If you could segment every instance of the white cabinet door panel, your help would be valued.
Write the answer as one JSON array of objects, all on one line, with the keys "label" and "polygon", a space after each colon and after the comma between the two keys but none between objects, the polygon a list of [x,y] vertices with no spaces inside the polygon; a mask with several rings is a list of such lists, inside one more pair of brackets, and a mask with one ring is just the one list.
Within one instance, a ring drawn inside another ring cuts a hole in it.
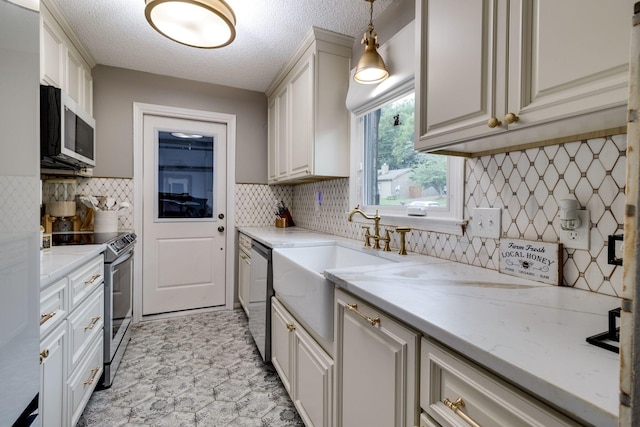
[{"label": "white cabinet door panel", "polygon": [[337,427],[365,426],[376,427],[414,427],[418,421],[417,380],[417,363],[418,335],[398,322],[386,316],[352,296],[336,288],[336,351],[336,377]]}]

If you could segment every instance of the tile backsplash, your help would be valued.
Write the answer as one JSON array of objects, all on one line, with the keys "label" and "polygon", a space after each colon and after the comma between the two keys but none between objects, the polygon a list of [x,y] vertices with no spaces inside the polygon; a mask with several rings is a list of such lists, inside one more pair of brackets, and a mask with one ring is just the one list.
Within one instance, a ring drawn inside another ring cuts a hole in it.
[{"label": "tile backsplash", "polygon": [[131,204],[132,208],[126,211],[118,217],[118,230],[134,230],[134,210],[133,201],[134,197],[133,192],[133,179],[123,178],[78,178],[77,194],[82,195],[107,196],[114,198],[118,204],[125,202]]},{"label": "tile backsplash", "polygon": [[[132,208],[123,212],[118,218],[118,230],[131,230],[134,228],[133,199],[133,180],[124,178],[75,178],[76,183],[75,190],[76,195],[109,196],[115,199],[118,205],[123,202],[127,202],[131,204]],[[43,203],[49,202],[49,195],[46,190],[46,186],[44,186],[43,195]],[[81,218],[84,213],[84,207],[78,202],[77,212],[80,212]]]},{"label": "tile backsplash", "polygon": [[[626,157],[626,134],[581,141],[467,159],[465,163],[464,219],[470,219],[473,207],[493,207],[502,209],[502,237],[550,242],[559,242],[558,200],[574,196],[582,207],[591,211],[590,250],[564,249],[563,285],[620,297],[622,286],[622,268],[607,264],[607,235],[622,233],[624,220]],[[321,232],[359,240],[363,232],[358,224],[348,222],[349,202],[349,178],[292,186],[236,185],[236,225],[270,225],[273,219],[269,209],[274,200],[292,196],[292,202],[284,201],[291,207],[296,225]],[[473,237],[472,226],[468,226],[463,236],[458,236],[415,229],[407,235],[409,251],[497,270],[499,261],[499,239]],[[323,192],[322,205],[316,202],[317,191]],[[396,237],[392,243],[394,247],[398,246]]]},{"label": "tile backsplash", "polygon": [[290,209],[292,205],[294,188],[290,186],[273,186],[254,184],[236,184],[235,189],[235,226],[267,226],[274,225],[275,217],[274,209],[277,203],[281,201]]}]

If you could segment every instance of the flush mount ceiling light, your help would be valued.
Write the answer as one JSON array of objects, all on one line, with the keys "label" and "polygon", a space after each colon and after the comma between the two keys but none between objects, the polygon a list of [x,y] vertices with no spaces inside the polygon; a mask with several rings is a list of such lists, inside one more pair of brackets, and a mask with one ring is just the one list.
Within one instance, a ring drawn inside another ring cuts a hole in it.
[{"label": "flush mount ceiling light", "polygon": [[157,31],[169,39],[188,46],[200,48],[218,48],[228,45],[235,39],[236,33],[235,29],[236,19],[234,12],[224,0],[145,0],[145,16],[150,25]]},{"label": "flush mount ceiling light", "polygon": [[172,132],[171,135],[175,137],[182,138],[196,139],[203,138],[203,135],[197,134],[193,134],[181,132]]},{"label": "flush mount ceiling light", "polygon": [[354,78],[357,83],[366,84],[373,84],[381,82],[387,78],[389,74],[382,58],[376,50],[379,46],[377,42],[377,35],[374,31],[372,20],[373,12],[373,4],[375,0],[364,0],[370,3],[370,20],[367,31],[364,35],[361,44],[365,44],[365,51],[358,62]]}]

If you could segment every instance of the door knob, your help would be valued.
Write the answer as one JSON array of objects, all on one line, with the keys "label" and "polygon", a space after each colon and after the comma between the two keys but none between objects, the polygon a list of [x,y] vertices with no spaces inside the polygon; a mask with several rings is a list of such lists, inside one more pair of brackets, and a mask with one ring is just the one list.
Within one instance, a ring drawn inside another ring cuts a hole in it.
[{"label": "door knob", "polygon": [[223,226],[219,226],[218,229],[219,232],[224,232],[225,228]]},{"label": "door knob", "polygon": [[224,219],[224,214],[222,213],[221,212],[218,216],[219,219]]},{"label": "door knob", "polygon": [[519,117],[517,114],[509,112],[505,115],[504,120],[506,124],[511,124],[516,123],[519,121]]}]

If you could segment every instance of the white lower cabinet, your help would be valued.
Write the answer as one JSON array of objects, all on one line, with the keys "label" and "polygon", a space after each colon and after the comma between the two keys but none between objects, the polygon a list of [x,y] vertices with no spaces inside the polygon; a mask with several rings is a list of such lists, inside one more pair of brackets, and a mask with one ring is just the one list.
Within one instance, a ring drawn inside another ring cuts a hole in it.
[{"label": "white lower cabinet", "polygon": [[101,335],[95,337],[88,351],[78,367],[71,375],[67,382],[67,391],[68,401],[67,405],[70,421],[72,426],[76,425],[85,407],[103,372],[103,336]]},{"label": "white lower cabinet", "polygon": [[41,306],[40,330],[41,334],[40,357],[41,362],[40,417],[42,427],[75,426],[100,378],[103,370],[103,316],[104,308],[103,255],[100,254],[59,280],[42,288],[40,296]]},{"label": "white lower cabinet", "polygon": [[421,424],[429,427],[496,426],[542,426],[546,427],[575,426],[579,425],[533,397],[528,395],[480,367],[431,340],[423,338],[421,343],[420,406],[424,412],[421,417]]},{"label": "white lower cabinet", "polygon": [[340,289],[336,289],[336,352],[335,356],[336,370],[336,427],[355,427],[360,426],[377,427],[415,427],[418,422],[418,397],[417,392],[419,335],[407,327]]},{"label": "white lower cabinet", "polygon": [[299,414],[307,427],[329,427],[333,425],[332,419],[333,415],[333,360],[313,339],[277,299],[272,297],[272,362],[292,400]]},{"label": "white lower cabinet", "polygon": [[40,349],[40,379],[39,410],[42,427],[58,427],[66,424],[66,373],[67,373],[65,360],[66,338],[67,325],[65,321],[48,334],[45,338],[41,340]]}]

